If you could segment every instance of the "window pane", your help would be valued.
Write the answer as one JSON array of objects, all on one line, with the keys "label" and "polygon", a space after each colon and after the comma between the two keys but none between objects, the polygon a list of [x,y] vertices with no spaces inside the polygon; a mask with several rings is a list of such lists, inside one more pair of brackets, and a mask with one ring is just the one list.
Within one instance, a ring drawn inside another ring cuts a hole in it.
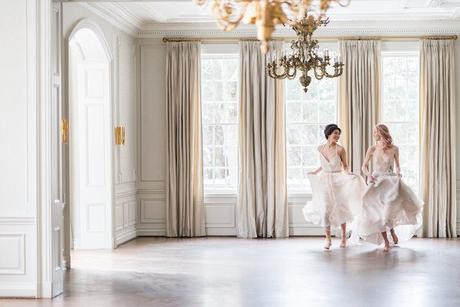
[{"label": "window pane", "polygon": [[336,123],[337,113],[337,78],[332,79],[326,78],[320,81],[313,78],[306,95],[299,83],[298,78],[286,81],[286,126],[288,177],[288,188],[291,190],[297,190],[306,191],[310,190],[307,172],[319,166],[319,157],[316,149],[319,144],[325,141],[322,131],[327,124]]},{"label": "window pane", "polygon": [[238,59],[238,55],[211,55],[213,56],[202,55],[202,124],[203,146],[204,186],[206,191],[213,191],[221,189],[236,191],[238,178]]},{"label": "window pane", "polygon": [[407,184],[418,194],[419,189],[419,146],[418,142],[419,130],[419,106],[418,101],[419,81],[418,77],[419,73],[419,62],[418,55],[413,55],[401,53],[401,55],[388,54],[388,55],[383,54],[383,83],[382,120],[389,128],[395,143],[400,148],[400,157],[401,171]]}]

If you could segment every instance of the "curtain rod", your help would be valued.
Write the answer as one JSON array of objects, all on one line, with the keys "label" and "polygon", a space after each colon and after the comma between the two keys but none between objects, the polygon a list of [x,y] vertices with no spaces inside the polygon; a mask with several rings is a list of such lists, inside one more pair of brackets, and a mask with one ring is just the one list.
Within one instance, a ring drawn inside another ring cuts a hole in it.
[{"label": "curtain rod", "polygon": [[[457,35],[449,35],[447,36],[351,36],[323,37],[319,36],[314,38],[318,40],[324,40],[322,41],[333,40],[383,40],[390,41],[413,40],[455,40],[458,38]],[[163,37],[162,42],[195,42],[199,41],[202,42],[224,42],[231,43],[241,41],[258,41],[255,37],[208,37],[197,38],[193,37]],[[278,38],[274,38],[271,40],[278,41],[290,41],[298,37],[292,36],[292,37]]]}]

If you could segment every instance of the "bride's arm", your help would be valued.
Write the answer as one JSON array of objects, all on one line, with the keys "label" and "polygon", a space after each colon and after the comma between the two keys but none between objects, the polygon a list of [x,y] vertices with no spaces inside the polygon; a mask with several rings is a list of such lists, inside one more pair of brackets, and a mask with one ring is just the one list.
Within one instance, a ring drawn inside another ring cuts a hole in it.
[{"label": "bride's arm", "polygon": [[397,146],[393,146],[395,147],[395,169],[396,175],[401,176],[402,176],[400,167],[399,152],[399,148]]},{"label": "bride's arm", "polygon": [[371,177],[371,180],[373,180],[373,178],[370,173],[368,168],[369,162],[373,154],[373,148],[371,145],[367,151],[362,167],[362,172],[363,172],[365,176]]},{"label": "bride's arm", "polygon": [[[315,175],[319,173],[322,169],[322,166],[319,166],[319,167],[307,173]],[[317,151],[318,149],[318,154],[322,155],[321,154],[322,146],[318,146]]]},{"label": "bride's arm", "polygon": [[339,156],[341,160],[344,171],[349,172],[350,172],[349,167],[347,161],[347,157],[345,148],[341,147],[340,149]]},{"label": "bride's arm", "polygon": [[320,165],[319,167],[312,171],[308,172],[310,174],[316,175],[318,173],[322,170],[322,168]]}]

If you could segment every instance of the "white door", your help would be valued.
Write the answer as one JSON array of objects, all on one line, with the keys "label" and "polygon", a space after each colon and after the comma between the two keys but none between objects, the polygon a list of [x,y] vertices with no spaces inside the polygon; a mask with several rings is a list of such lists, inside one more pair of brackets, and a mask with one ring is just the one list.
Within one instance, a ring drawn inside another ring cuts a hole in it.
[{"label": "white door", "polygon": [[51,296],[54,297],[64,292],[64,273],[66,268],[63,260],[64,252],[64,210],[66,203],[63,181],[63,164],[64,144],[62,143],[60,127],[63,114],[62,83],[62,74],[61,51],[62,42],[61,38],[62,20],[62,8],[61,4],[53,3],[52,8],[52,53],[52,70],[53,76],[52,80],[51,113],[51,180],[52,181],[51,198],[52,202],[51,207],[52,230],[51,237],[51,261],[52,279]]},{"label": "white door", "polygon": [[76,200],[74,204],[78,216],[79,224],[76,228],[80,232],[75,234],[74,249],[89,249],[112,248],[111,231],[111,205],[112,201],[111,182],[111,153],[110,146],[111,142],[110,113],[109,69],[107,63],[83,61],[76,65],[77,73],[77,98],[74,102],[74,107],[76,118],[74,116],[77,141],[73,143],[76,147],[72,150],[75,155],[74,173]]},{"label": "white door", "polygon": [[63,250],[64,234],[64,229],[63,225],[65,200],[62,188],[62,146],[60,134],[60,126],[62,102],[60,92],[61,88],[59,84],[54,84],[53,88],[52,103],[52,128],[53,134],[51,139],[52,141],[52,162],[51,166],[52,176],[52,210],[52,253],[51,257],[52,273],[52,297],[57,296],[63,292],[65,266],[63,262],[64,248]]}]

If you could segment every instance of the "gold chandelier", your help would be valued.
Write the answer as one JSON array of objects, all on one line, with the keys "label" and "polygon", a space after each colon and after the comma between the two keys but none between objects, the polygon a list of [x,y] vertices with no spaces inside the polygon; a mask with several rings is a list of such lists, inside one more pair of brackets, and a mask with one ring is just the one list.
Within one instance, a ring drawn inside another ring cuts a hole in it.
[{"label": "gold chandelier", "polygon": [[293,40],[291,45],[292,53],[288,56],[284,55],[279,58],[274,60],[267,65],[267,70],[270,77],[278,79],[282,79],[286,78],[291,79],[295,78],[298,70],[302,73],[299,80],[306,93],[312,78],[307,73],[312,70],[316,79],[320,80],[324,77],[332,78],[340,76],[343,72],[343,64],[340,56],[335,56],[332,62],[328,49],[324,49],[324,54],[320,55],[318,51],[319,47],[317,40],[312,39],[312,34],[318,27],[328,25],[329,19],[322,16],[315,17],[314,15],[306,13],[302,19],[293,22],[291,26],[298,36],[297,40]]},{"label": "gold chandelier", "polygon": [[[268,49],[268,42],[271,38],[277,24],[290,25],[290,20],[296,20],[303,17],[306,12],[319,12],[322,16],[328,10],[333,2],[337,3],[341,6],[347,6],[351,0],[319,0],[315,1],[311,0],[212,0],[212,10],[217,20],[218,25],[225,31],[229,31],[235,28],[242,22],[249,24],[255,24],[257,27],[257,38],[262,42],[261,47],[262,52],[266,53]],[[199,5],[205,4],[208,0],[193,0]]]}]

